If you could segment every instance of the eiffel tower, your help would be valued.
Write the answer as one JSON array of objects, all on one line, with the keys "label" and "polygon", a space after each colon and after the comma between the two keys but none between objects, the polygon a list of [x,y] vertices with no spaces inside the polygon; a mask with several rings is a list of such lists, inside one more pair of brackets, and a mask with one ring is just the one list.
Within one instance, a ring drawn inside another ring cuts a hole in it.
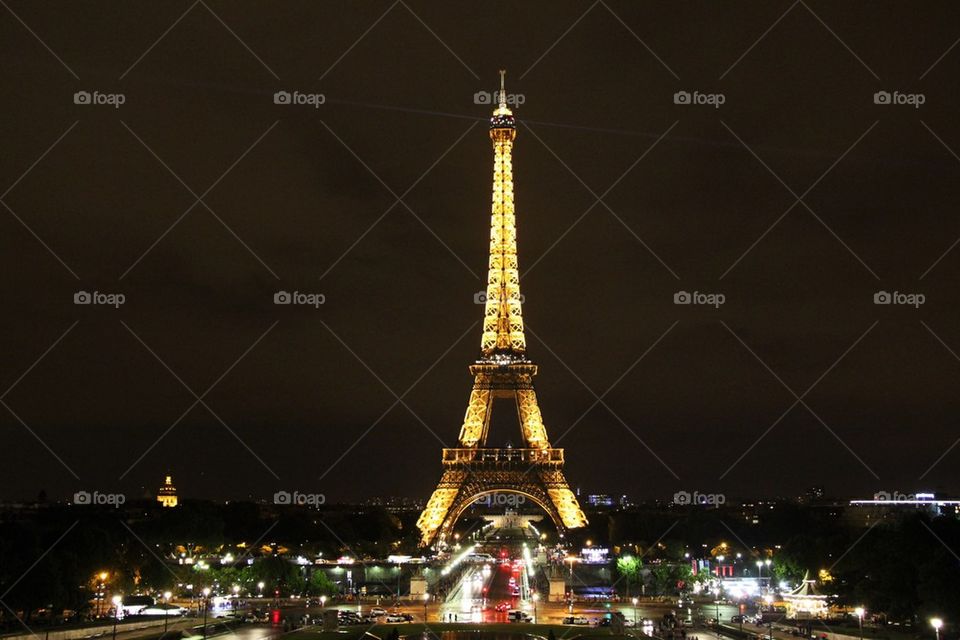
[{"label": "eiffel tower", "polygon": [[[538,404],[533,382],[538,366],[526,357],[526,343],[522,319],[513,188],[512,147],[517,132],[514,116],[507,106],[504,85],[505,72],[501,71],[501,87],[497,106],[489,123],[494,154],[493,189],[488,275],[480,356],[469,368],[474,383],[459,438],[459,448],[442,449],[443,475],[418,521],[422,545],[446,544],[455,523],[466,508],[484,496],[496,493],[522,494],[547,512],[559,531],[585,526],[587,521],[563,474],[564,450],[551,447]],[[516,404],[524,448],[490,448],[486,446],[493,404],[496,398],[513,398]]]}]

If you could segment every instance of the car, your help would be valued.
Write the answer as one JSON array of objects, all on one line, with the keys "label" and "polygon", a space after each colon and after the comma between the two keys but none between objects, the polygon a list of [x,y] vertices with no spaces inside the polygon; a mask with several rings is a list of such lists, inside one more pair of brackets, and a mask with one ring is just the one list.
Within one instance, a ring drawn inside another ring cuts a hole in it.
[{"label": "car", "polygon": [[370,614],[374,616],[383,616],[387,615],[387,611],[381,607],[374,607],[370,610]]},{"label": "car", "polygon": [[510,607],[509,603],[505,602],[501,602],[495,606],[495,611],[500,612],[504,612],[508,611]]},{"label": "car", "polygon": [[400,614],[392,613],[386,616],[386,622],[391,623],[400,623],[408,621],[405,616]]},{"label": "car", "polygon": [[524,619],[524,617],[529,617],[526,613],[521,610],[517,609],[512,609],[507,612],[507,616],[508,620],[513,621],[520,621]]},{"label": "car", "polygon": [[566,616],[563,620],[563,624],[578,625],[586,625],[590,623],[587,618],[583,616]]},{"label": "car", "polygon": [[741,615],[733,615],[730,619],[732,623],[736,624],[745,622],[746,620],[745,616]]}]

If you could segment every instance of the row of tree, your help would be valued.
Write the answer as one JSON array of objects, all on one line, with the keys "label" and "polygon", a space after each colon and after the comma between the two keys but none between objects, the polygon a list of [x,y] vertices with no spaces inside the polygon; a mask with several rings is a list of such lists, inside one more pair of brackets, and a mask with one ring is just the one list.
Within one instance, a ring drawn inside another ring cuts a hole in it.
[{"label": "row of tree", "polygon": [[[894,622],[921,621],[933,615],[960,622],[960,520],[953,516],[932,518],[921,511],[867,527],[853,526],[847,520],[816,511],[790,506],[787,510],[795,525],[780,538],[770,536],[764,527],[746,526],[717,511],[698,510],[690,512],[693,522],[682,521],[687,516],[675,514],[672,523],[667,520],[638,522],[636,513],[610,515],[607,529],[619,538],[615,577],[622,591],[646,577],[649,594],[677,594],[690,587],[695,579],[687,554],[702,555],[704,542],[713,558],[724,552],[729,563],[739,552],[740,571],[752,572],[756,560],[771,558],[770,574],[775,584],[783,580],[795,584],[807,574],[818,579],[821,592],[837,596],[838,603],[864,607],[882,620]],[[699,531],[701,538],[688,538],[691,529]],[[646,543],[642,535],[649,535],[657,542]],[[657,530],[661,524],[668,534]],[[645,561],[649,570],[641,571]]]},{"label": "row of tree", "polygon": [[[118,510],[50,506],[27,518],[0,517],[0,592],[6,605],[28,617],[38,609],[83,611],[99,592],[116,593],[161,593],[167,590],[183,594],[184,585],[192,584],[195,595],[208,585],[229,594],[235,584],[242,593],[260,593],[259,583],[264,583],[263,593],[270,596],[278,589],[282,594],[331,595],[339,589],[322,570],[299,566],[292,560],[296,557],[386,555],[400,549],[410,527],[382,509],[331,509],[320,511],[261,512],[258,505],[190,502],[171,510],[147,505]],[[214,554],[221,558],[229,553],[236,558],[235,564],[184,564]],[[0,617],[10,612],[0,609]]]}]

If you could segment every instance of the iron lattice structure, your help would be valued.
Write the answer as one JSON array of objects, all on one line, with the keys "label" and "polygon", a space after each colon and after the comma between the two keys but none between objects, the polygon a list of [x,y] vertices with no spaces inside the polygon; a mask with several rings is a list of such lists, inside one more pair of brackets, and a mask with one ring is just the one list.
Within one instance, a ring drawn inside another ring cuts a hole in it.
[{"label": "iron lattice structure", "polygon": [[[443,475],[417,523],[423,545],[446,542],[462,512],[479,498],[492,493],[505,492],[522,494],[545,510],[560,531],[585,526],[587,521],[563,474],[564,449],[551,448],[538,403],[533,381],[538,367],[526,357],[526,343],[522,316],[513,185],[512,150],[516,134],[515,118],[507,106],[502,73],[499,103],[491,118],[490,131],[494,154],[493,185],[488,274],[480,357],[469,369],[474,382],[459,439],[459,448],[443,450]],[[525,448],[517,449],[486,448],[493,403],[498,398],[512,398],[515,402]]]}]

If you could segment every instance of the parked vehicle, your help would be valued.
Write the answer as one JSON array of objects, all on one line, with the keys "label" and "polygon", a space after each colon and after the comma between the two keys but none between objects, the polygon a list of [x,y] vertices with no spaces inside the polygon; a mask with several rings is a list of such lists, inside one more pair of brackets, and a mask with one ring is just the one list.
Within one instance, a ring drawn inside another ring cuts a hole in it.
[{"label": "parked vehicle", "polygon": [[512,622],[529,622],[533,619],[527,614],[521,610],[515,610],[510,610],[507,615],[508,620]]}]

